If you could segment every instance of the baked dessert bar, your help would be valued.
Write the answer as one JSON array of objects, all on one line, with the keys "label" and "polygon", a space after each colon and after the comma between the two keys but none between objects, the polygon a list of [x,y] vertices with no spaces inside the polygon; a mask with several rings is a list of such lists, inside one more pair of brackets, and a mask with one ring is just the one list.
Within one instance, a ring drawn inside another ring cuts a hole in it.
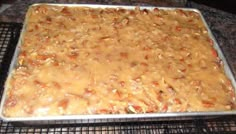
[{"label": "baked dessert bar", "polygon": [[218,58],[217,53],[213,47],[213,43],[208,34],[208,32],[199,14],[193,11],[175,10],[165,10],[156,8],[152,10],[141,10],[137,7],[134,11],[120,8],[97,8],[38,5],[30,8],[27,14],[26,27],[20,47],[20,52],[17,62],[17,67],[10,74],[6,83],[7,93],[7,98],[4,105],[4,116],[11,117],[50,116],[59,115],[102,114],[152,113],[167,112],[217,111],[233,110],[235,98],[234,90],[229,80],[224,73],[223,66]]}]

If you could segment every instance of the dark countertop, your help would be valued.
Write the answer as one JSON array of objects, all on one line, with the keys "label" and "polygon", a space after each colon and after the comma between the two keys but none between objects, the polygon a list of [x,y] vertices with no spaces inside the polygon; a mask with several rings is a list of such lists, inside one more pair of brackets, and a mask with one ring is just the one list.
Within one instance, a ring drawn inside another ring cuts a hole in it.
[{"label": "dark countertop", "polygon": [[[191,7],[199,9],[202,13],[206,20],[206,21],[214,35],[224,54],[234,74],[235,77],[236,75],[236,21],[236,15],[219,10],[206,6],[192,2],[187,3]],[[185,0],[179,0],[179,2],[175,2],[175,0],[167,0],[169,1],[159,0],[159,2],[152,0],[99,0],[80,0],[80,2],[75,2],[78,0],[31,0],[25,1],[21,0],[17,0],[16,2],[12,4],[12,6],[4,11],[5,12],[0,13],[0,21],[3,22],[15,22],[22,23],[24,19],[25,12],[27,11],[28,6],[34,3],[41,3],[45,2],[50,3],[72,3],[95,4],[110,4],[131,5],[135,5],[156,6],[165,6],[180,7],[184,7],[185,5]]]}]

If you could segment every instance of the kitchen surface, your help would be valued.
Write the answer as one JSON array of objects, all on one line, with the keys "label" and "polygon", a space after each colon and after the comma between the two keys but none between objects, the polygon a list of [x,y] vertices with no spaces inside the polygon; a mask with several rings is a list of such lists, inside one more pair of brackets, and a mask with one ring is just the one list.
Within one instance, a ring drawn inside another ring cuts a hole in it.
[{"label": "kitchen surface", "polygon": [[[195,8],[201,11],[210,29],[223,52],[235,78],[236,76],[236,16],[235,14],[220,10],[206,5],[191,1],[183,0],[112,0],[43,0],[16,0],[8,1],[1,0],[2,4],[0,6],[0,24],[7,29],[15,30],[15,34],[10,36],[14,36],[14,40],[16,40],[22,25],[26,11],[31,4],[38,3],[56,3],[79,4],[93,4],[116,5],[124,5],[147,6],[174,7],[182,7]],[[27,125],[20,123],[10,123],[0,120],[0,133],[71,133],[136,133],[158,133],[162,134],[193,133],[236,133],[236,116],[230,115],[228,116],[219,116],[212,118],[201,117],[185,120],[176,119],[174,120],[170,119],[160,120],[153,119],[150,121],[127,122],[93,123],[93,122],[82,124],[71,124],[63,125],[57,122],[57,125],[46,125],[48,124],[34,126],[32,125]],[[1,45],[10,43],[17,43],[3,36],[4,32],[0,32],[3,39],[0,40],[0,49],[5,49]],[[4,67],[0,66],[0,70]],[[3,55],[1,50],[0,55]],[[1,60],[1,62],[5,60]]]}]

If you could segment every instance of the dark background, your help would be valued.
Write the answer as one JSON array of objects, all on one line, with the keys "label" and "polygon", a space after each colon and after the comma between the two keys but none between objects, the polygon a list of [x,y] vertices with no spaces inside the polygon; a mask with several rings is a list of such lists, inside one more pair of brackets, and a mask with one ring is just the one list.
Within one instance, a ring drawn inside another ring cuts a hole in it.
[{"label": "dark background", "polygon": [[[190,1],[194,1],[194,2],[206,5],[212,7],[222,10],[227,11],[225,12],[229,12],[235,14],[236,14],[236,0],[187,0]],[[17,0],[0,0],[0,6],[1,4],[2,3],[12,3],[16,1]],[[160,0],[155,0],[158,1],[162,1]]]},{"label": "dark background", "polygon": [[224,11],[236,14],[236,0],[191,0],[189,1],[194,1],[194,2],[206,5],[212,7],[222,10],[224,10]]}]

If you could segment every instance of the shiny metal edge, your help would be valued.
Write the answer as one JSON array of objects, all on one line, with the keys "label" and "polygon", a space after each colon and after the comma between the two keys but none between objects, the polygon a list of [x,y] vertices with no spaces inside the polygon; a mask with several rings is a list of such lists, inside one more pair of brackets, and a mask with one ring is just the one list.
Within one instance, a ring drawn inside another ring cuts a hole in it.
[{"label": "shiny metal edge", "polygon": [[[29,122],[30,124],[35,122],[46,121],[53,121],[64,120],[68,121],[81,120],[81,121],[86,120],[92,120],[92,122],[95,120],[105,119],[109,119],[117,121],[116,119],[128,119],[132,120],[139,119],[158,118],[158,119],[182,117],[187,117],[192,118],[190,117],[206,116],[213,117],[211,116],[232,115],[236,114],[236,110],[228,111],[224,111],[202,112],[185,112],[163,113],[157,113],[135,114],[110,114],[88,115],[73,115],[55,116],[33,117],[5,117],[3,114],[3,106],[5,102],[7,93],[7,85],[9,78],[10,78],[17,63],[17,58],[20,52],[20,46],[22,43],[22,39],[24,35],[25,30],[27,26],[28,14],[29,13],[27,12],[23,27],[21,31],[21,35],[20,36],[10,66],[7,79],[4,86],[4,90],[1,102],[0,109],[0,116],[4,121],[17,122]],[[213,40],[214,44],[214,48],[215,48],[218,54],[224,65],[224,69],[225,73],[227,76],[231,81],[234,88],[235,90],[236,88],[236,84],[235,79],[225,58],[221,50],[203,16],[199,10],[194,8],[183,8],[167,7],[145,6],[139,6],[141,10],[142,9],[146,9],[151,10],[155,8],[167,10],[174,10],[179,9],[187,11],[193,11],[199,14],[206,28],[207,28],[209,37]],[[135,9],[138,6],[116,5],[107,5],[85,4],[53,4],[44,3],[40,4],[34,4],[29,7],[28,11],[34,6],[43,5],[59,6],[76,7],[102,8],[122,8],[126,9],[131,10]]]}]

